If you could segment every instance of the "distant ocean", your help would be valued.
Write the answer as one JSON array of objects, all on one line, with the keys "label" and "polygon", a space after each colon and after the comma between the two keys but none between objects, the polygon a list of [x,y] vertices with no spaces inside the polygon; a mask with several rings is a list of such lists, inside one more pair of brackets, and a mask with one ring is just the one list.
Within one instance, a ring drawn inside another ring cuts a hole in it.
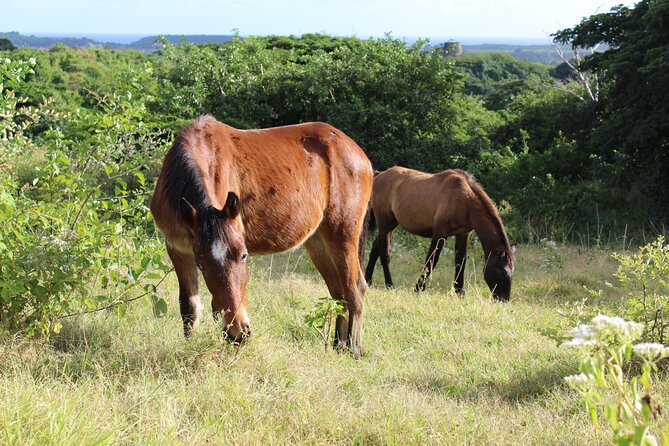
[{"label": "distant ocean", "polygon": [[22,33],[28,35],[33,35],[37,37],[60,37],[83,38],[88,38],[98,42],[107,43],[114,43],[127,44],[132,43],[151,34],[99,34],[77,33],[66,33]]},{"label": "distant ocean", "polygon": [[[471,45],[494,44],[498,45],[502,44],[515,45],[550,45],[553,40],[549,37],[470,37],[436,36],[429,37],[429,43],[433,45],[450,41],[460,42],[463,45]],[[423,37],[402,37],[409,45],[420,39],[426,39]]]},{"label": "distant ocean", "polygon": [[[528,38],[518,37],[466,37],[436,36],[424,37],[406,36],[398,38],[412,44],[420,39],[429,39],[431,45],[452,41],[456,41],[466,45],[497,44],[522,45],[548,45],[552,43],[550,37],[532,37]],[[108,34],[66,33],[24,33],[34,35],[38,37],[63,37],[88,38],[100,42],[105,42],[125,44],[132,43],[144,37],[156,34]],[[164,33],[167,34],[180,34],[178,33]]]}]

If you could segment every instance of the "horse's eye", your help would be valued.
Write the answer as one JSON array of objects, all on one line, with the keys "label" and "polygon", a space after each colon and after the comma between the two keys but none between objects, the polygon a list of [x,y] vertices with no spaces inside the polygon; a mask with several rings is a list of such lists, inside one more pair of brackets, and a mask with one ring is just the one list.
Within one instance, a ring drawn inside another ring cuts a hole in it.
[{"label": "horse's eye", "polygon": [[201,271],[203,271],[203,265],[199,262],[196,263],[198,269]]},{"label": "horse's eye", "polygon": [[244,262],[247,260],[248,254],[246,251],[245,253],[243,253],[241,257],[241,261]]}]

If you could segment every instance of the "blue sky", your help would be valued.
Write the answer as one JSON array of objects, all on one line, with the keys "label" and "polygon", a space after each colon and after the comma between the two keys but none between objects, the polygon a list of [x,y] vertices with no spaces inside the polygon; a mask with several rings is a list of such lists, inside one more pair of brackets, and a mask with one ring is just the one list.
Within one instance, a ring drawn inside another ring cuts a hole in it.
[{"label": "blue sky", "polygon": [[389,32],[396,37],[419,37],[444,36],[452,38],[473,37],[523,37],[542,38],[557,30],[575,25],[583,18],[597,12],[608,12],[613,5],[623,3],[632,7],[633,2],[597,0],[306,0],[9,0],[3,3],[0,19],[0,31],[17,31],[24,33],[71,35],[94,34],[129,34],[140,35],[163,34],[230,34],[236,29],[242,35],[295,34],[317,32],[346,36],[381,36]]}]

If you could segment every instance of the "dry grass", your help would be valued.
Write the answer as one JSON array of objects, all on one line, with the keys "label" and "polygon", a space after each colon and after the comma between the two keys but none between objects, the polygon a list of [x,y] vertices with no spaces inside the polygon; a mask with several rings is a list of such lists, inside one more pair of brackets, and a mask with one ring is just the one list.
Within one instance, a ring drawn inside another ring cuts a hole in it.
[{"label": "dry grass", "polygon": [[5,337],[0,343],[0,444],[12,444],[438,444],[606,444],[611,440],[607,431],[595,431],[581,409],[575,394],[563,384],[562,377],[576,371],[577,358],[541,333],[560,321],[555,307],[583,296],[582,284],[600,288],[615,266],[606,253],[559,247],[564,260],[562,268],[542,268],[542,247],[521,245],[511,304],[492,303],[480,278],[480,251],[472,251],[464,299],[447,290],[453,271],[452,254],[445,253],[427,293],[417,295],[410,291],[418,275],[423,246],[399,246],[393,261],[398,291],[373,288],[367,293],[363,359],[355,361],[347,354],[324,353],[320,338],[303,324],[303,316],[327,290],[301,253],[254,260],[250,289],[252,299],[250,311],[255,337],[239,350],[224,343],[212,321],[206,322],[189,341],[182,339],[174,276],[160,291],[170,304],[167,317],[155,319],[147,302],[134,304],[122,320],[110,312],[71,319],[50,344]]}]

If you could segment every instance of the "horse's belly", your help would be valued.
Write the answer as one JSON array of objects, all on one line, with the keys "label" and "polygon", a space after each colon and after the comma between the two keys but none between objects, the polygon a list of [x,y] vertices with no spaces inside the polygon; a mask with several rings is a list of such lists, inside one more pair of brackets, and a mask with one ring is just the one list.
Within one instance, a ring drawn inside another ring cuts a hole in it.
[{"label": "horse's belly", "polygon": [[252,254],[266,254],[286,251],[299,246],[307,240],[318,228],[323,218],[324,208],[318,201],[313,199],[307,200],[291,200],[274,202],[258,208],[254,214],[245,216],[244,221],[246,243],[248,251]]},{"label": "horse's belly", "polygon": [[431,222],[424,222],[419,219],[403,218],[398,220],[399,225],[408,232],[412,234],[418,235],[424,237],[432,237],[433,230]]}]

